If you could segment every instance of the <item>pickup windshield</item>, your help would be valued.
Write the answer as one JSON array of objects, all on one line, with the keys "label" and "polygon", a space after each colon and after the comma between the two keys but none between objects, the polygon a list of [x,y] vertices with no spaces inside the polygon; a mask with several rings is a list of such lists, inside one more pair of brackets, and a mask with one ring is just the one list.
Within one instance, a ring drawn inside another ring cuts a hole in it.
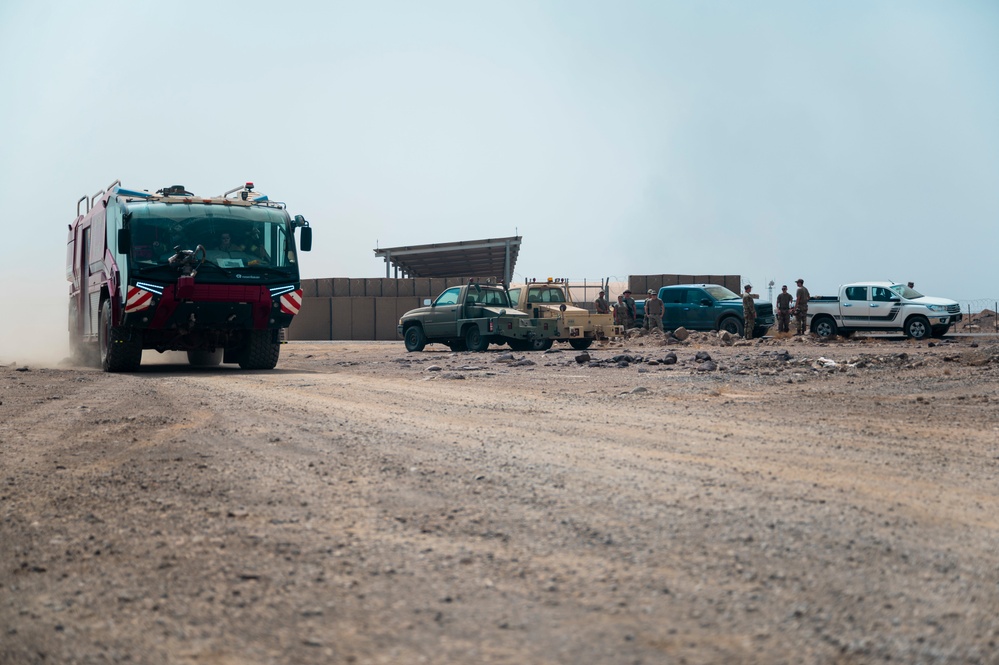
[{"label": "pickup windshield", "polygon": [[466,300],[466,304],[505,307],[511,307],[505,290],[498,288],[478,288],[472,287],[468,289]]},{"label": "pickup windshield", "polygon": [[741,299],[740,296],[725,287],[717,285],[710,285],[703,288],[710,296],[716,300],[722,300]]},{"label": "pickup windshield", "polygon": [[141,269],[165,264],[178,250],[193,250],[200,245],[206,249],[206,261],[223,269],[265,267],[280,269],[295,267],[296,254],[286,215],[282,209],[234,206],[179,204],[141,202],[128,205],[127,216],[131,239],[130,259],[134,268]]},{"label": "pickup windshield", "polygon": [[892,291],[903,298],[908,299],[913,299],[923,297],[923,294],[904,284],[897,284],[890,287],[891,291]]}]

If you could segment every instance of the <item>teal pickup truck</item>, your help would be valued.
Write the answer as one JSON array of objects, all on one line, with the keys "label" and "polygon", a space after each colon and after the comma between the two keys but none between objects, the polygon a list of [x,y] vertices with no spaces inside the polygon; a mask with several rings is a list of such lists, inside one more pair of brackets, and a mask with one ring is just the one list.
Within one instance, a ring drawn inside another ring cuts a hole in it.
[{"label": "teal pickup truck", "polygon": [[[686,284],[660,287],[658,296],[664,303],[663,323],[666,330],[674,330],[682,326],[689,330],[726,331],[737,336],[743,335],[745,323],[741,296],[720,285],[712,284]],[[754,338],[762,335],[776,322],[771,302],[755,300],[755,306],[757,314],[753,334]],[[644,301],[636,301],[637,319],[640,325],[644,319]]]}]

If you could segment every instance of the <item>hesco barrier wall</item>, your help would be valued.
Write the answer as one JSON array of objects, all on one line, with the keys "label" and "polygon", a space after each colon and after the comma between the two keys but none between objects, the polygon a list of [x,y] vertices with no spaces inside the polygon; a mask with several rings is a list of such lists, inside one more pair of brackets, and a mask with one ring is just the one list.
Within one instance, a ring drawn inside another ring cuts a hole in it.
[{"label": "hesco barrier wall", "polygon": [[287,334],[288,340],[399,340],[396,329],[400,316],[410,310],[421,306],[425,298],[434,298],[447,288],[467,283],[470,278],[485,283],[487,277],[461,278],[327,278],[302,280],[303,302],[299,314],[295,316]]},{"label": "hesco barrier wall", "polygon": [[[425,298],[434,298],[447,288],[467,283],[470,278],[485,283],[486,277],[456,277],[452,278],[326,278],[302,280],[303,298],[302,308],[285,335],[288,340],[400,340],[396,328],[399,319],[405,312],[421,306]],[[741,290],[741,275],[711,276],[665,275],[633,275],[628,277],[628,286],[636,299],[641,299],[649,288],[655,290],[664,285],[699,283],[720,284],[739,294]],[[589,298],[599,290],[599,280],[595,280],[594,286],[587,288]],[[576,303],[592,310],[592,302]],[[613,300],[618,294],[609,294]]]},{"label": "hesco barrier wall", "polygon": [[661,275],[631,275],[628,279],[628,285],[636,299],[643,298],[649,288],[656,291],[661,287],[682,284],[717,284],[725,287],[738,294],[742,292],[741,275],[718,275],[710,276],[672,275],[665,274]]}]

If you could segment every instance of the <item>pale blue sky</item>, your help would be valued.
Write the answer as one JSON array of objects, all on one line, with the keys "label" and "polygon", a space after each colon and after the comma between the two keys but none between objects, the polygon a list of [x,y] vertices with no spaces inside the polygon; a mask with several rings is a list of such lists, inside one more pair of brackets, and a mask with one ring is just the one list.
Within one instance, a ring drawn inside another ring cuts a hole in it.
[{"label": "pale blue sky", "polygon": [[515,277],[621,278],[644,273],[741,274],[765,295],[768,280],[791,284],[801,275],[814,293],[831,293],[841,282],[868,279],[912,280],[926,293],[964,300],[999,299],[999,280],[991,258],[999,245],[999,3],[990,1],[564,2],[73,2],[8,0],[0,4],[0,177],[4,192],[3,309],[10,314],[34,303],[38,311],[25,326],[35,339],[65,319],[64,240],[78,200],[117,179],[137,190],[182,183],[199,194],[218,194],[247,180],[312,222],[316,249],[302,260],[304,277],[381,277],[386,270],[372,248],[519,235],[524,236]]}]

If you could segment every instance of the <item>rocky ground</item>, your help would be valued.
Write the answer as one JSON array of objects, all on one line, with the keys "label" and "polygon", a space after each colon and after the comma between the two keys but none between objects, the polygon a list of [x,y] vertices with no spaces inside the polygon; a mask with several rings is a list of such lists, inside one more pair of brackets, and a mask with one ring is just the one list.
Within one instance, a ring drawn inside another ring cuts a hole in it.
[{"label": "rocky ground", "polygon": [[998,663],[999,654],[999,341],[991,335],[922,342],[899,339],[817,340],[792,337],[746,342],[696,334],[681,342],[648,335],[587,351],[452,353],[439,345],[408,354],[401,343],[290,343],[274,372],[245,372],[229,366],[201,370],[148,353],[140,373],[112,376],[90,368],[3,360],[0,375],[0,663]]}]

